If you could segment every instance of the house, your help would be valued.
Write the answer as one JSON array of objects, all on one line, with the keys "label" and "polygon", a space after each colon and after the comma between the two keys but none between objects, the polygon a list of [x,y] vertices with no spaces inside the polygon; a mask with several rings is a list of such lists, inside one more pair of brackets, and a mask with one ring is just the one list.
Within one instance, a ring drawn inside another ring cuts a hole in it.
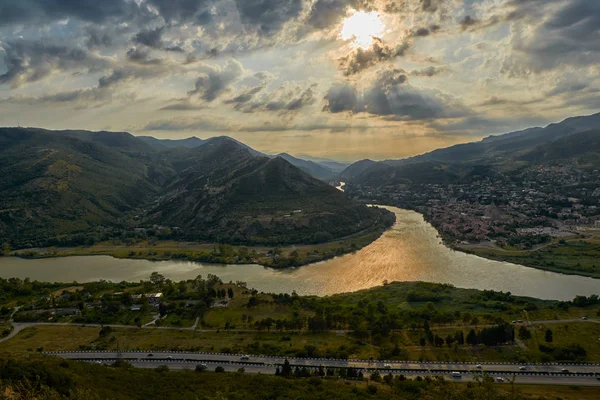
[{"label": "house", "polygon": [[148,294],[147,296],[150,304],[154,305],[158,305],[160,302],[162,298],[162,293],[151,293],[153,294]]}]

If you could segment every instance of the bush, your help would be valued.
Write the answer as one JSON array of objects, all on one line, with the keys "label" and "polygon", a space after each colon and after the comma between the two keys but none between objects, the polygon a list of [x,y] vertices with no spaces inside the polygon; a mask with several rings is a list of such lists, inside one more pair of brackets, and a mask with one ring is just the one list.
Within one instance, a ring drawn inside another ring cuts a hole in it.
[{"label": "bush", "polygon": [[225,370],[222,366],[218,366],[215,368],[215,372],[217,373],[221,373],[225,372]]},{"label": "bush", "polygon": [[202,372],[206,370],[207,368],[207,366],[202,364],[198,364],[197,366],[196,364],[195,371],[198,372]]}]

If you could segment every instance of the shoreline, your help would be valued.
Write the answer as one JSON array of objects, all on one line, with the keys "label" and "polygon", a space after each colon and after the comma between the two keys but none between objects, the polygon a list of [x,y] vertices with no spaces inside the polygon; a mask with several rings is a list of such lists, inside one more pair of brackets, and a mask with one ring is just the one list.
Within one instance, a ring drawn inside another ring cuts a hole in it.
[{"label": "shoreline", "polygon": [[[469,248],[464,248],[459,244],[457,245],[449,242],[459,240],[454,237],[450,238],[442,233],[425,214],[413,209],[406,209],[417,213],[421,215],[426,223],[430,224],[437,232],[442,244],[449,249],[495,261],[506,262],[540,270],[567,275],[572,275],[595,279],[600,279],[600,264],[598,270],[599,271],[586,273],[585,271],[579,271],[552,265],[542,265],[536,264],[539,249],[510,251],[501,249],[497,247],[485,246]],[[491,254],[491,252],[505,252],[505,255],[497,254]],[[522,262],[531,259],[530,263]],[[554,262],[550,260],[548,262]]]},{"label": "shoreline", "polygon": [[392,226],[381,228],[320,244],[300,244],[280,246],[250,246],[193,242],[161,241],[150,243],[146,241],[131,245],[102,243],[91,246],[61,247],[45,247],[15,250],[5,255],[26,259],[35,259],[58,258],[77,256],[108,256],[119,259],[134,259],[153,261],[164,261],[175,260],[215,264],[232,265],[242,265],[255,264],[274,269],[290,269],[329,260],[336,257],[353,253],[372,243],[380,238]]}]

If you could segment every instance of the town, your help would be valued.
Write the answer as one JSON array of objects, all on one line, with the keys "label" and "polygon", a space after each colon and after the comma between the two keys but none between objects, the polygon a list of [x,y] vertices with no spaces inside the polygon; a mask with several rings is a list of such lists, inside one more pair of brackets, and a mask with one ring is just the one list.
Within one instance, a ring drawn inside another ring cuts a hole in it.
[{"label": "town", "polygon": [[447,184],[431,184],[417,183],[410,185],[404,184],[375,188],[365,185],[346,184],[345,191],[350,195],[361,200],[392,205],[420,212],[441,234],[446,242],[455,245],[488,242],[501,247],[509,246],[526,250],[555,238],[585,236],[588,232],[600,229],[600,175],[597,170],[586,170],[578,168],[573,164],[562,164],[557,166],[536,166],[519,175],[501,174],[493,178],[473,179],[470,183]]}]

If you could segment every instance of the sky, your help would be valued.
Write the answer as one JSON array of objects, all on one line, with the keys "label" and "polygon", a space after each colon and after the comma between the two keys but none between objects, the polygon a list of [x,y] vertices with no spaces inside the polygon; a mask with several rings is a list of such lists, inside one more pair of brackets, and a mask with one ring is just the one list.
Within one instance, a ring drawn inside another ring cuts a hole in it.
[{"label": "sky", "polygon": [[290,152],[345,161],[401,158],[496,134],[559,121],[570,116],[593,114],[600,110],[600,0],[76,0],[0,0],[0,125],[68,129],[111,130],[172,139],[196,136],[201,138],[228,135],[266,153]]}]

